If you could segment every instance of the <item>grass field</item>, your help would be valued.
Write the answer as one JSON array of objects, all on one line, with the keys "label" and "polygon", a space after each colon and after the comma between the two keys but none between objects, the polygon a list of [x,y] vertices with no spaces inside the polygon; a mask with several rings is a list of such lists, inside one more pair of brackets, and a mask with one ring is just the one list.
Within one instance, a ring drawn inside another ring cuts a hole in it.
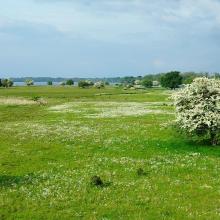
[{"label": "grass field", "polygon": [[[110,87],[105,89],[83,89],[67,87],[17,87],[6,89],[0,89],[0,213],[0,219],[107,219],[220,219],[220,147],[210,147],[188,140],[175,131],[170,124],[175,119],[174,111],[169,99],[170,91],[159,89],[152,89],[141,91],[125,90]],[[91,177],[96,175],[100,176],[104,183],[102,187],[90,185]]]}]

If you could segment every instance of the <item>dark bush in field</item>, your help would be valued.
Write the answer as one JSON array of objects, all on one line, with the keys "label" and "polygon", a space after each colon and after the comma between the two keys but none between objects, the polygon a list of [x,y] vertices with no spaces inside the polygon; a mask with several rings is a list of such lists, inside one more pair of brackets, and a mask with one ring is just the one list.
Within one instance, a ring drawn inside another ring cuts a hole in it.
[{"label": "dark bush in field", "polygon": [[70,85],[68,86],[74,85],[74,81],[72,79],[68,79],[66,82],[66,85]]},{"label": "dark bush in field", "polygon": [[8,87],[12,87],[13,85],[13,81],[9,79],[3,79],[1,80],[0,81],[0,86],[7,88]]},{"label": "dark bush in field", "polygon": [[88,80],[82,80],[78,82],[78,86],[81,88],[85,88],[93,86],[94,84],[92,81]]},{"label": "dark bush in field", "polygon": [[167,88],[174,89],[180,87],[178,86],[182,84],[182,75],[181,77],[180,72],[176,71],[172,71],[168,73],[167,73],[161,77],[160,82],[161,82],[161,86]]},{"label": "dark bush in field", "polygon": [[140,176],[145,176],[146,174],[146,172],[142,169],[144,168],[138,168],[137,171],[137,175]]},{"label": "dark bush in field", "polygon": [[47,84],[49,85],[53,85],[53,82],[52,81],[48,81]]},{"label": "dark bush in field", "polygon": [[145,79],[141,81],[141,85],[147,88],[151,88],[153,85],[153,81],[146,79]]},{"label": "dark bush in field", "polygon": [[103,186],[104,184],[104,183],[100,177],[98,176],[92,176],[91,179],[91,185],[96,186]]}]

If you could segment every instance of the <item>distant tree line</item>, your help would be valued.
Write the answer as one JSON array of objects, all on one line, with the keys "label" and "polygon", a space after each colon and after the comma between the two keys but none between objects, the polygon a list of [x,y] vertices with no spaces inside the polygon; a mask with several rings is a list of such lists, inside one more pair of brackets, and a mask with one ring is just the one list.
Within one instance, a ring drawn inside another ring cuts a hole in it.
[{"label": "distant tree line", "polygon": [[171,71],[167,73],[150,74],[143,76],[138,76],[136,77],[132,76],[128,76],[121,78],[121,82],[120,80],[121,85],[128,87],[137,87],[137,85],[140,85],[146,88],[149,88],[154,86],[158,86],[159,84],[163,87],[173,89],[178,88],[180,85],[185,84],[191,84],[195,78],[200,77],[216,78],[220,78],[220,73],[212,73],[212,74],[205,72],[204,73],[188,72],[182,73],[178,71]]},{"label": "distant tree line", "polygon": [[1,79],[0,86],[5,87],[9,87],[13,85],[13,81],[16,82],[24,82],[28,86],[34,85],[34,82],[47,82],[47,84],[51,86],[54,83],[58,83],[63,86],[67,85],[71,86],[78,82],[79,87],[84,88],[93,86],[99,88],[103,88],[105,85],[112,84],[126,88],[133,88],[138,89],[149,88],[155,86],[162,86],[162,87],[174,89],[178,87],[183,84],[190,84],[196,78],[205,76],[209,78],[220,78],[220,73],[211,73],[203,72],[199,73],[193,72],[186,72],[182,73],[178,71],[170,71],[172,72],[165,73],[151,74],[147,74],[143,76],[132,76],[120,77],[98,78],[74,78],[68,79],[60,77],[55,78],[49,77],[33,77],[27,78],[27,77],[7,79]]},{"label": "distant tree line", "polygon": [[[69,78],[57,77],[53,78],[55,77],[21,77],[17,78],[13,78],[11,79],[15,82],[25,82],[27,78],[28,79],[32,79],[35,82],[54,82],[58,83],[65,82],[70,79]],[[77,83],[80,81],[85,80],[89,80],[94,82],[99,82],[101,81],[111,83],[118,83],[120,82],[122,78],[120,77],[116,77],[100,78],[85,78],[71,77],[72,80]]]}]

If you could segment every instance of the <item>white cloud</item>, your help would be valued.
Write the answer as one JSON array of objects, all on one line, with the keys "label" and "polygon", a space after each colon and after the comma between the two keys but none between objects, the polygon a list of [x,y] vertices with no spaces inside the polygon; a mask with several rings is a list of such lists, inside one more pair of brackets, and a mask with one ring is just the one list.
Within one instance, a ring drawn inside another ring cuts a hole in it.
[{"label": "white cloud", "polygon": [[82,1],[58,0],[38,0],[32,1],[22,0],[18,1],[9,0],[10,3],[15,2],[13,9],[9,3],[5,5],[6,9],[2,11],[5,15],[5,19],[10,19],[16,22],[28,22],[39,25],[41,24],[51,26],[61,32],[66,34],[71,37],[86,37],[99,40],[114,40],[122,41],[126,39],[131,40],[129,37],[135,34],[144,33],[148,34],[153,33],[159,33],[167,31],[181,32],[181,26],[177,27],[172,25],[180,25],[198,29],[198,27],[205,30],[220,25],[220,2],[216,0],[165,0],[155,1],[133,0],[98,0],[90,1],[86,0]]},{"label": "white cloud", "polygon": [[[136,71],[140,73],[149,67],[152,70],[190,67],[197,69],[201,67],[208,68],[219,65],[217,58],[220,52],[218,48],[220,32],[220,1],[216,0],[160,0],[156,1],[138,0],[18,0],[2,1],[0,11],[0,38],[4,32],[11,36],[0,40],[0,44],[3,48],[9,40],[15,46],[22,47],[21,41],[16,41],[19,34],[24,41],[23,45],[27,45],[28,52],[34,47],[36,42],[47,42],[38,53],[41,54],[44,49],[48,51],[47,55],[50,56],[51,46],[53,51],[56,46],[58,52],[69,51],[69,55],[62,61],[71,67],[75,67],[81,62],[87,63],[87,65],[83,64],[77,69],[79,73],[84,67],[84,71],[88,73],[89,65],[95,66],[97,71],[104,72],[105,68],[111,68],[113,72],[128,70],[131,72]],[[56,44],[55,40],[57,36],[62,38],[62,45]],[[77,60],[77,65],[72,65],[72,56]],[[207,61],[207,57],[211,57],[212,63]],[[49,60],[43,65],[46,66],[51,61]],[[52,53],[51,60],[56,60]],[[14,52],[12,48],[13,53],[19,53],[19,49]],[[102,66],[100,68],[100,62],[103,58]],[[77,53],[72,52],[77,47]],[[45,34],[48,39],[48,43],[45,39]],[[62,67],[57,66],[56,68],[62,69]],[[12,51],[8,56],[12,55]],[[85,70],[86,65],[88,69]]]}]

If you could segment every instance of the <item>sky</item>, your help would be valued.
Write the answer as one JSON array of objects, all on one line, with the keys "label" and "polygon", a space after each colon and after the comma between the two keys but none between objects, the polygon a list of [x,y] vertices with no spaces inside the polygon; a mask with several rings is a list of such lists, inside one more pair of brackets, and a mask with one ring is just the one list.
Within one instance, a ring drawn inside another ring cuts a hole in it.
[{"label": "sky", "polygon": [[0,0],[0,77],[44,76],[59,77],[108,77],[134,75],[144,75],[150,73],[166,72],[171,70],[188,71],[197,71],[220,72],[220,0],[6,0]]}]

